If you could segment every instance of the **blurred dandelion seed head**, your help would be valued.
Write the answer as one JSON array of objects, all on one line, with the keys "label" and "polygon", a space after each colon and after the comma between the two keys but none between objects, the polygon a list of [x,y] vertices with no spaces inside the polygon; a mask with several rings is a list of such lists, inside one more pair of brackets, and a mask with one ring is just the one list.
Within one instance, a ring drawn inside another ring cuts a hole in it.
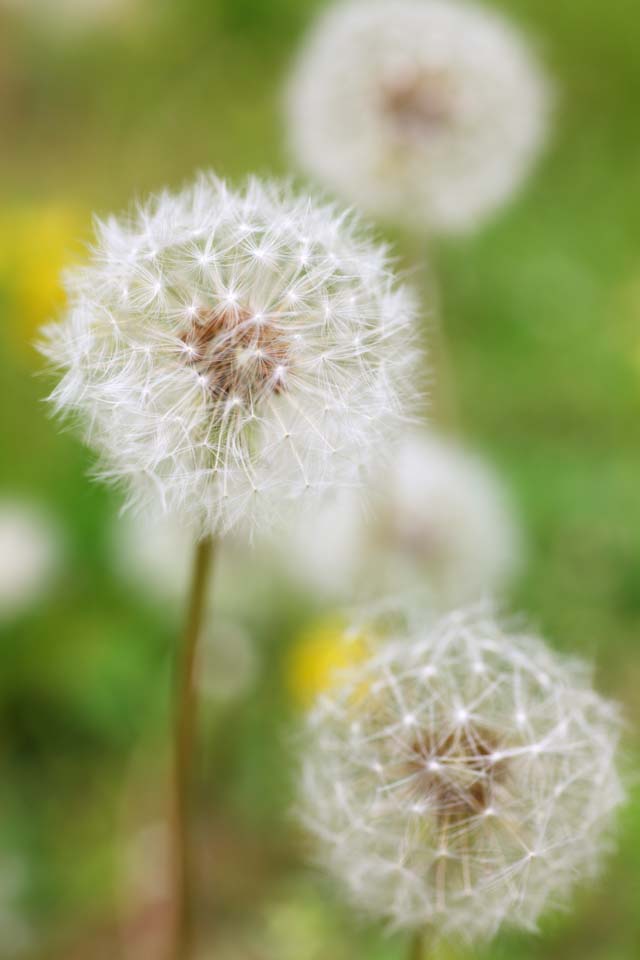
[{"label": "blurred dandelion seed head", "polygon": [[593,692],[584,665],[556,656],[538,638],[506,634],[485,608],[452,613],[431,627],[420,626],[420,613],[414,610],[404,626],[399,621],[371,656],[354,664],[340,685],[322,693],[309,715],[302,756],[300,811],[305,824],[318,841],[321,860],[343,884],[355,905],[402,928],[430,925],[437,934],[478,940],[492,936],[503,923],[532,929],[544,907],[562,904],[578,878],[593,873],[600,862],[613,812],[624,798],[614,759],[621,724],[616,707]]},{"label": "blurred dandelion seed head", "polygon": [[524,177],[541,146],[547,126],[548,98],[545,80],[522,38],[497,14],[476,5],[448,0],[348,0],[334,5],[315,25],[299,56],[287,90],[288,125],[292,150],[303,169],[373,214],[442,231],[469,229],[508,197]]},{"label": "blurred dandelion seed head", "polygon": [[290,528],[281,553],[286,568],[298,582],[324,595],[345,598],[355,590],[363,594],[403,590],[410,586],[429,589],[434,603],[441,607],[455,606],[501,592],[517,572],[522,554],[521,537],[508,494],[499,477],[480,456],[430,431],[411,430],[403,434],[391,463],[374,477],[364,505],[348,490],[303,523]]},{"label": "blurred dandelion seed head", "polygon": [[228,530],[243,520],[250,529],[270,521],[286,508],[313,501],[330,488],[360,484],[362,471],[374,457],[379,460],[402,420],[416,356],[413,339],[414,300],[390,271],[385,249],[373,244],[353,216],[294,195],[285,188],[252,180],[243,192],[234,192],[214,176],[206,175],[177,195],[165,193],[137,209],[130,218],[99,223],[91,262],[67,274],[69,308],[61,322],[46,329],[43,351],[64,374],[51,396],[56,411],[77,415],[88,441],[101,455],[100,477],[124,483],[134,505],[158,504],[201,532]]},{"label": "blurred dandelion seed head", "polygon": [[22,500],[5,499],[0,502],[0,623],[29,610],[39,601],[52,582],[63,552],[62,536],[54,520],[42,506]]},{"label": "blurred dandelion seed head", "polygon": [[212,618],[213,622],[208,627],[203,637],[197,676],[198,689],[204,698],[216,704],[227,704],[247,696],[255,683],[259,669],[259,659],[256,647],[249,632],[236,623],[224,622]]}]

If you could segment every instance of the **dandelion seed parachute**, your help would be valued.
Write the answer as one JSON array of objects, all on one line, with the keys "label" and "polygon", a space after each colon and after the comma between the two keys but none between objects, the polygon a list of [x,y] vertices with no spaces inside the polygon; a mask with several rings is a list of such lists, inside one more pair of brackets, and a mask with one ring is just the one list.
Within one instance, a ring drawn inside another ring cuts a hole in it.
[{"label": "dandelion seed parachute", "polygon": [[605,847],[613,811],[623,797],[614,759],[620,724],[617,708],[593,692],[584,665],[553,654],[538,638],[504,633],[487,611],[478,609],[455,613],[426,628],[416,611],[405,622],[389,620],[387,637],[372,648],[371,655],[344,673],[341,685],[321,695],[309,716],[301,760],[300,814],[318,843],[321,860],[343,885],[356,906],[401,928],[428,926],[438,935],[478,939],[491,937],[502,924],[533,929],[543,908],[562,904],[577,880],[595,872]]},{"label": "dandelion seed parachute", "polygon": [[507,199],[526,175],[544,140],[548,111],[547,85],[525,42],[499,15],[476,5],[450,0],[348,0],[334,5],[317,23],[300,52],[287,89],[286,107],[291,150],[302,169],[374,215],[447,233],[471,228]]},{"label": "dandelion seed parachute", "polygon": [[164,192],[127,217],[99,223],[91,261],[67,274],[69,308],[62,321],[46,329],[42,350],[64,374],[50,397],[57,411],[77,415],[87,440],[100,454],[99,476],[126,485],[132,505],[159,505],[201,533],[226,531],[243,521],[250,531],[294,506],[311,502],[329,488],[358,484],[371,459],[381,460],[404,415],[416,353],[413,344],[414,301],[410,293],[393,278],[384,249],[374,244],[352,216],[275,185],[252,181],[239,193],[209,174],[175,196]]}]

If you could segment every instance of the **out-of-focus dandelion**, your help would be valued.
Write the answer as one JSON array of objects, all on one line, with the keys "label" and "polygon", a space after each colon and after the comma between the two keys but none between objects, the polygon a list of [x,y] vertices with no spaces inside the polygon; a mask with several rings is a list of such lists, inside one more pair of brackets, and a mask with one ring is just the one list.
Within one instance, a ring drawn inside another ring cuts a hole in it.
[{"label": "out-of-focus dandelion", "polygon": [[203,697],[218,705],[223,705],[246,696],[255,681],[258,668],[258,657],[251,635],[236,623],[216,622],[214,628],[203,637],[198,668],[198,688]]},{"label": "out-of-focus dandelion", "polygon": [[36,329],[54,312],[63,305],[65,297],[60,275],[64,264],[81,259],[82,252],[80,242],[86,229],[79,213],[70,206],[60,203],[39,207],[31,206],[5,211],[0,218],[0,283],[7,292],[9,302],[10,334],[20,346],[30,346]]},{"label": "out-of-focus dandelion", "polygon": [[124,483],[134,504],[156,502],[205,533],[226,530],[243,521],[249,528],[337,486],[358,484],[362,467],[381,457],[402,416],[413,361],[414,298],[394,280],[383,249],[372,244],[351,216],[253,180],[243,193],[235,193],[213,176],[202,176],[195,185],[176,195],[163,194],[126,219],[101,222],[91,262],[68,273],[69,308],[63,321],[46,329],[43,351],[64,374],[51,398],[57,411],[77,415],[88,442],[101,454],[101,477]]},{"label": "out-of-focus dandelion", "polygon": [[[109,534],[109,553],[114,573],[131,592],[169,616],[180,615],[188,592],[195,532],[192,528],[181,523],[175,515],[164,514],[157,509],[143,512],[126,511],[113,517]],[[274,564],[270,537],[260,538],[252,546],[239,536],[230,534],[225,537],[224,546],[216,561],[216,591],[212,603],[226,618],[233,618],[250,608],[265,609],[273,603],[277,587],[276,578],[281,576],[281,569]],[[247,564],[254,570],[250,579],[246,577]]]},{"label": "out-of-focus dandelion", "polygon": [[320,620],[305,628],[289,650],[286,663],[286,678],[287,686],[294,700],[300,705],[308,707],[321,692],[331,689],[334,684],[339,683],[343,672],[366,656],[367,648],[366,638],[361,633],[348,630],[343,620],[337,616],[331,616]]},{"label": "out-of-focus dandelion", "polygon": [[505,633],[486,610],[456,612],[427,627],[419,610],[413,610],[405,620],[390,620],[375,652],[344,675],[341,685],[321,695],[309,717],[302,752],[300,811],[305,824],[318,841],[320,859],[343,885],[354,904],[373,916],[385,918],[398,928],[430,930],[435,935],[480,939],[493,936],[502,923],[532,929],[543,909],[563,904],[578,879],[594,874],[605,849],[613,812],[624,797],[614,759],[620,727],[618,709],[593,691],[584,664],[559,657],[535,637]]},{"label": "out-of-focus dandelion", "polygon": [[[113,525],[111,551],[115,573],[138,594],[145,596],[153,606],[172,616],[182,610],[188,592],[194,537],[192,529],[180,525],[175,517],[154,513],[136,514],[128,512],[116,518]],[[220,618],[219,612],[203,627],[196,673],[198,690],[204,698],[222,704],[241,698],[250,688],[257,673],[257,654],[250,634],[237,624]],[[225,614],[246,608],[248,598],[258,601],[260,590],[268,590],[258,574],[249,584],[238,585],[254,554],[234,540],[225,543],[225,550],[218,558],[216,581],[220,597],[218,608],[224,606]]]},{"label": "out-of-focus dandelion", "polygon": [[184,960],[192,954],[193,934],[188,812],[200,651],[214,536],[243,525],[248,534],[296,505],[314,503],[329,489],[360,484],[365,468],[382,460],[405,415],[405,402],[412,396],[414,299],[392,274],[385,249],[374,244],[354,216],[291,193],[287,188],[252,180],[238,193],[212,175],[204,175],[179,194],[162,193],[124,218],[99,223],[90,262],[67,273],[68,306],[63,319],[45,330],[42,350],[63,375],[50,397],[57,411],[77,418],[87,441],[100,454],[102,478],[123,484],[133,506],[157,508],[189,530],[197,541],[178,676],[174,734],[172,849],[174,914],[173,957]]},{"label": "out-of-focus dandelion", "polygon": [[348,491],[282,539],[280,554],[288,571],[299,583],[325,596],[342,599],[350,597],[354,590],[362,595],[416,588],[429,590],[433,603],[443,608],[502,592],[517,569],[521,553],[520,536],[505,488],[486,462],[475,454],[428,431],[412,431],[399,445],[392,463],[375,477],[365,509]]},{"label": "out-of-focus dandelion", "polygon": [[62,556],[61,535],[54,520],[44,508],[36,504],[11,498],[0,501],[0,622],[7,621],[27,611],[37,604],[51,583]]},{"label": "out-of-focus dandelion", "polygon": [[494,11],[455,0],[349,0],[334,5],[315,25],[299,56],[287,89],[288,126],[292,150],[303,169],[373,214],[438,231],[458,231],[472,227],[506,199],[524,178],[541,146],[547,126],[548,102],[547,85],[523,38]]},{"label": "out-of-focus dandelion", "polygon": [[128,511],[114,518],[111,531],[110,544],[114,570],[120,578],[137,592],[168,609],[178,608],[184,601],[189,584],[191,555],[193,550],[194,534],[190,528],[180,524],[177,518],[153,511],[137,513]]}]

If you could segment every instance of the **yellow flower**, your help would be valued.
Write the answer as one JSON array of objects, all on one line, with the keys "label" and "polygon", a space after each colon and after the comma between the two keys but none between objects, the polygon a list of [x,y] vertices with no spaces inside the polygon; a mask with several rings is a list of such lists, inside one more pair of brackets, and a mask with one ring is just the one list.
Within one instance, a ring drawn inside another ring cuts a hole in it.
[{"label": "yellow flower", "polygon": [[43,207],[26,207],[4,211],[0,217],[0,284],[8,296],[12,331],[21,345],[28,346],[32,341],[38,327],[52,317],[64,302],[65,296],[61,281],[62,267],[81,259],[83,232],[87,231],[83,219],[76,210],[61,204],[51,204]]},{"label": "yellow flower", "polygon": [[319,620],[304,629],[290,650],[286,664],[286,675],[287,685],[294,700],[301,706],[308,707],[319,693],[332,689],[339,680],[340,673],[363,659],[367,651],[367,646],[363,634],[346,629],[345,625],[339,617],[334,616]]}]

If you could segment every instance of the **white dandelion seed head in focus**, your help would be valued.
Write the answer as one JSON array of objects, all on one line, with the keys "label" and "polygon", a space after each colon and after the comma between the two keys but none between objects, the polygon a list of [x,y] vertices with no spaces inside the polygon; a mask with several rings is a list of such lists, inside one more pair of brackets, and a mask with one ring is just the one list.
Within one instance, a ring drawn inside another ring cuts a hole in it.
[{"label": "white dandelion seed head in focus", "polygon": [[307,505],[329,488],[358,484],[370,459],[379,462],[404,415],[416,353],[413,344],[414,299],[390,272],[385,250],[373,244],[353,216],[294,195],[285,188],[252,180],[240,193],[208,174],[178,195],[165,193],[139,208],[131,217],[99,223],[91,262],[68,273],[69,308],[62,322],[46,329],[43,351],[64,374],[51,397],[57,411],[78,415],[87,440],[101,455],[100,477],[123,483],[134,506],[159,502],[162,509],[202,532],[225,532],[243,520],[250,531],[296,505]]},{"label": "white dandelion seed head in focus", "polygon": [[63,550],[60,533],[55,522],[43,507],[21,500],[5,499],[0,502],[0,622],[10,619],[28,610],[40,600],[52,581]]},{"label": "white dandelion seed head in focus", "polygon": [[370,213],[438,231],[459,231],[471,228],[509,197],[526,175],[543,142],[547,126],[549,96],[544,79],[523,38],[496,13],[475,5],[451,0],[350,0],[333,5],[314,27],[299,56],[287,89],[287,112],[291,149],[303,169]]},{"label": "white dandelion seed head in focus", "polygon": [[354,590],[361,594],[404,590],[407,586],[429,589],[433,603],[443,609],[502,593],[518,569],[522,557],[521,536],[507,491],[490,466],[480,456],[428,430],[412,430],[403,435],[391,462],[373,479],[367,501],[363,504],[348,490],[313,516],[290,530],[280,552],[288,571],[300,583],[323,594],[339,598],[350,597]]},{"label": "white dandelion seed head in focus", "polygon": [[595,872],[605,848],[613,811],[624,798],[614,759],[620,726],[617,708],[594,692],[583,664],[560,658],[535,637],[506,634],[485,609],[452,613],[432,626],[424,626],[415,610],[404,626],[398,622],[369,658],[355,665],[343,676],[342,684],[321,695],[308,719],[301,760],[300,811],[303,821],[318,842],[320,860],[343,885],[355,905],[399,928],[430,926],[436,935],[481,939],[493,936],[502,923],[532,929],[543,909],[563,904],[576,881]]}]

